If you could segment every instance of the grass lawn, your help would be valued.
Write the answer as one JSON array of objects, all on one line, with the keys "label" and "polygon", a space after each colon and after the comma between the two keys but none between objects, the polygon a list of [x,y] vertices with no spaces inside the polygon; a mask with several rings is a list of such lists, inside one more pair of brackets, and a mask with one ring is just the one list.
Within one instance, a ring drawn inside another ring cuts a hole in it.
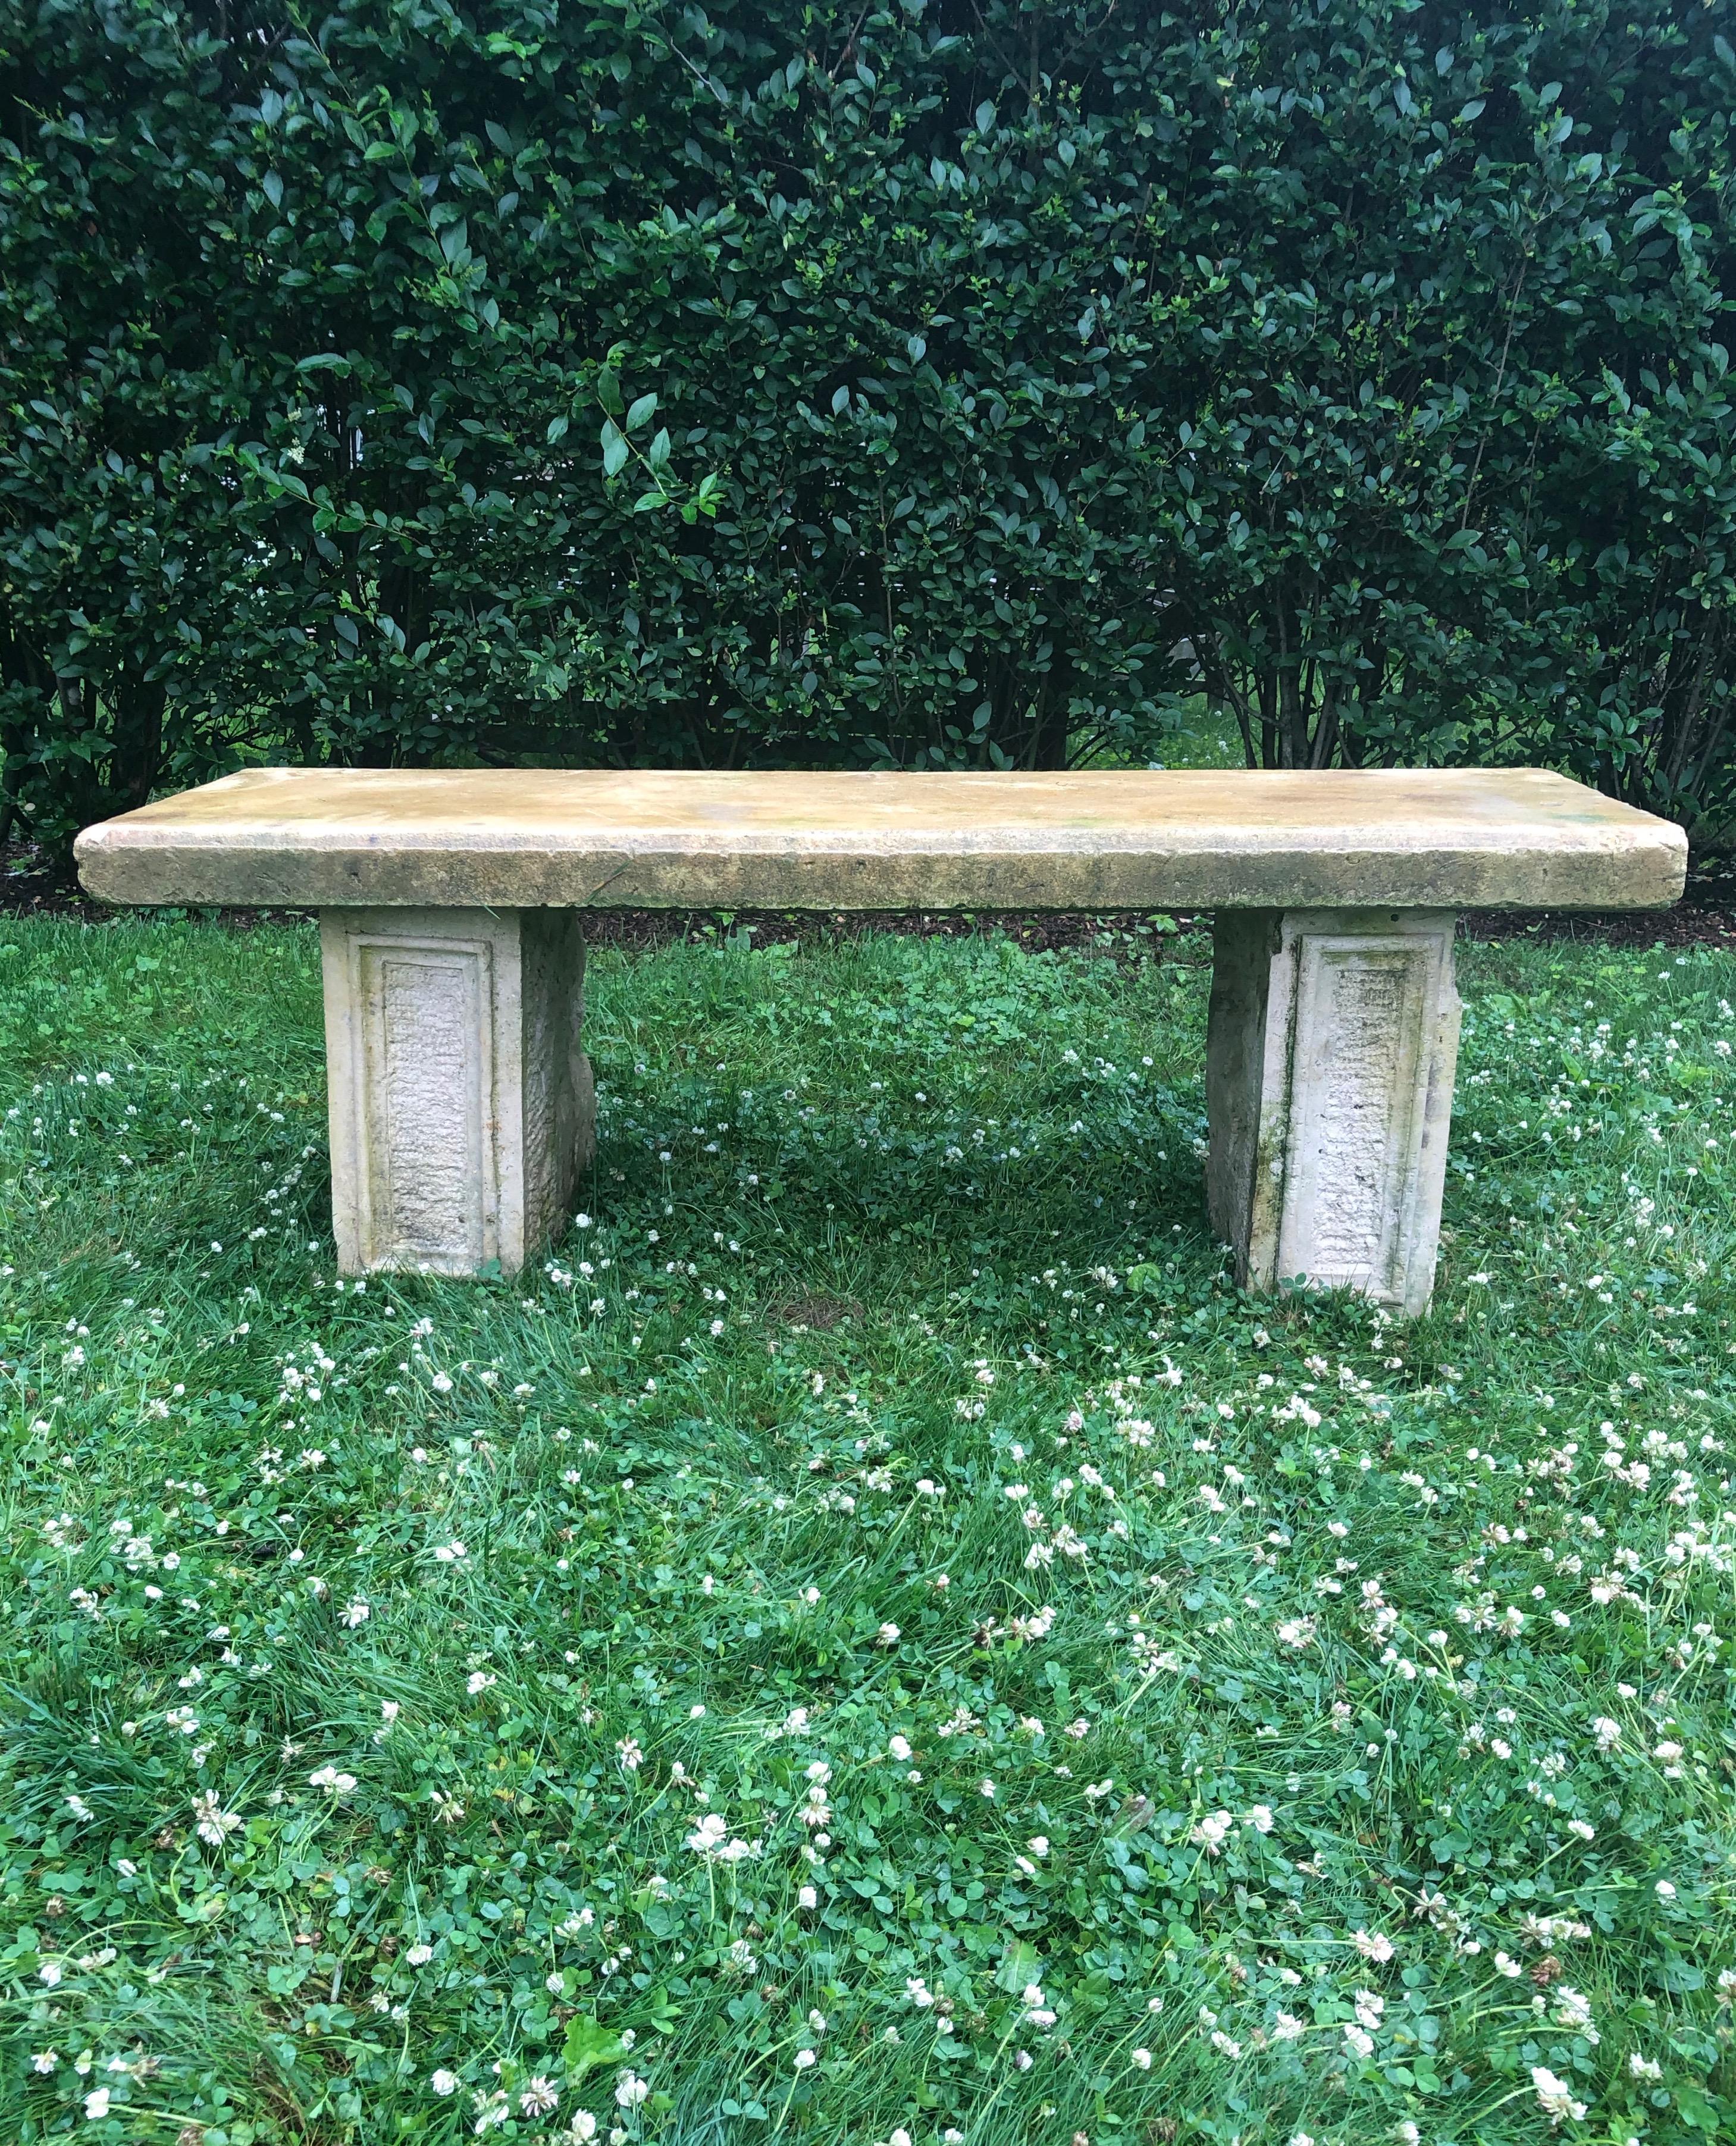
[{"label": "grass lawn", "polygon": [[1136,932],[1098,956],[886,938],[756,951],[733,941],[593,961],[589,1028],[603,1112],[587,1220],[518,1285],[332,1277],[316,939],[308,927],[0,923],[0,1391],[5,1420],[0,1771],[0,2136],[217,2145],[471,2139],[1000,2146],[1575,2140],[1687,2146],[1735,2139],[1732,1410],[1734,961],[1529,941],[1464,950],[1466,1022],[1437,1308],[1409,1326],[1349,1300],[1239,1297],[1202,1218],[1204,941]]}]

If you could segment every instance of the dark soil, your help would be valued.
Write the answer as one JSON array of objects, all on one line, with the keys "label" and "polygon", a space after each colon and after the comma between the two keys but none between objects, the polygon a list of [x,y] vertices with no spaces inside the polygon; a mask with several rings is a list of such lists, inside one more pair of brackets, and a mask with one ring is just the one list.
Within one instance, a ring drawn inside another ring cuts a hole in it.
[{"label": "dark soil", "polygon": [[[639,951],[676,942],[742,934],[758,945],[888,931],[933,938],[1003,933],[1034,949],[1117,952],[1210,926],[1209,915],[1005,913],[735,914],[696,911],[620,910],[592,912],[585,926],[588,943]],[[1487,911],[1461,919],[1462,936],[1496,941],[1526,936],[1623,946],[1736,945],[1736,861],[1715,859],[1693,865],[1683,901],[1667,912]],[[29,846],[0,847],[0,916],[77,915],[97,922],[120,912],[84,895],[71,875]],[[192,912],[232,930],[312,915],[305,911],[208,910]]]}]

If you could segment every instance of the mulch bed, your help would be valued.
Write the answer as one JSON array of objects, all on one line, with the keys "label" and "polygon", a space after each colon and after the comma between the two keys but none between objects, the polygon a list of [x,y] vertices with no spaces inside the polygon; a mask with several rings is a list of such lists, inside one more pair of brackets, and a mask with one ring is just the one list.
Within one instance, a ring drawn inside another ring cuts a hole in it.
[{"label": "mulch bed", "polygon": [[[636,951],[731,931],[750,934],[757,945],[890,931],[937,939],[1002,933],[1035,950],[1123,952],[1131,945],[1160,949],[1172,926],[1181,933],[1210,925],[1209,915],[1176,913],[1155,930],[1148,914],[1084,915],[981,911],[967,914],[796,914],[623,910],[594,912],[586,923],[588,943]],[[1692,866],[1684,898],[1666,912],[1489,911],[1469,916],[1461,923],[1462,936],[1487,941],[1530,937],[1632,946],[1736,944],[1736,861],[1710,860]],[[0,916],[80,916],[96,921],[118,912],[85,896],[68,873],[32,847],[0,846]],[[228,928],[247,930],[268,918],[298,917],[312,912],[238,909],[197,911]]]}]

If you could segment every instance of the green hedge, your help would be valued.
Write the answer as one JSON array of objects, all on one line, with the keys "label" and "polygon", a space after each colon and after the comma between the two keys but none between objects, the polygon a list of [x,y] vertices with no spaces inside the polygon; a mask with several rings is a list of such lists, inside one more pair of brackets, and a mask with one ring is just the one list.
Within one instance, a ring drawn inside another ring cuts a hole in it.
[{"label": "green hedge", "polygon": [[322,18],[277,0],[6,0],[0,52],[0,530],[5,589],[0,721],[8,809],[42,836],[251,756],[416,762],[526,756],[680,764],[1065,765],[1105,750],[1145,755],[1200,690],[1237,717],[1255,761],[1540,758],[1689,816],[1719,792],[1730,693],[1736,429],[1727,381],[1736,62],[1717,9],[1654,0],[1523,0],[1510,11],[1324,0],[1182,8],[1018,0],[697,6],[370,0]]}]

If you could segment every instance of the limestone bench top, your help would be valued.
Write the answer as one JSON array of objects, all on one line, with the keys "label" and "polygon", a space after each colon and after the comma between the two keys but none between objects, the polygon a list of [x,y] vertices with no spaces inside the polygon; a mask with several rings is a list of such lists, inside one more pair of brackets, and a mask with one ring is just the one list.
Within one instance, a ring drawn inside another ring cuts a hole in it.
[{"label": "limestone bench top", "polygon": [[86,830],[76,844],[81,877],[90,893],[114,903],[480,907],[680,907],[845,911],[975,909],[1664,907],[1683,891],[1687,844],[1679,828],[1546,771],[1115,771],[968,773],[257,769],[238,773]]}]

